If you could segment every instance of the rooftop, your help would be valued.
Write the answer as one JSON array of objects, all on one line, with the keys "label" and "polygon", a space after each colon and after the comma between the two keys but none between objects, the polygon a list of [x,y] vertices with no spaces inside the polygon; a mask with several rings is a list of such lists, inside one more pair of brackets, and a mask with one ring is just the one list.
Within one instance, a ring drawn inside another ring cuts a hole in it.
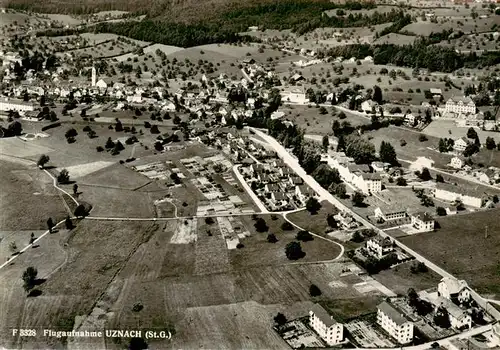
[{"label": "rooftop", "polygon": [[436,185],[436,189],[447,191],[472,197],[481,198],[488,194],[485,192],[485,188],[479,185],[474,186],[472,185],[469,187],[464,187],[457,185],[456,185],[449,183],[437,183]]},{"label": "rooftop", "polygon": [[380,304],[379,303],[378,309],[386,315],[391,319],[398,325],[402,325],[410,321],[405,317],[403,313],[396,309],[393,305],[385,301]]},{"label": "rooftop", "polygon": [[467,285],[466,281],[457,279],[455,278],[445,277],[441,279],[440,283],[445,283],[450,294],[456,294],[460,292],[463,289],[467,287]]},{"label": "rooftop", "polygon": [[434,222],[434,221],[433,217],[430,214],[426,212],[421,211],[413,214],[412,216],[424,222]]},{"label": "rooftop", "polygon": [[451,101],[456,103],[461,102],[465,104],[474,103],[471,98],[463,96],[453,96],[447,101]]},{"label": "rooftop", "polygon": [[327,327],[331,327],[333,325],[338,323],[333,319],[331,315],[329,315],[327,311],[320,305],[316,303],[311,307],[311,311],[313,312],[315,316],[319,318],[323,324]]}]

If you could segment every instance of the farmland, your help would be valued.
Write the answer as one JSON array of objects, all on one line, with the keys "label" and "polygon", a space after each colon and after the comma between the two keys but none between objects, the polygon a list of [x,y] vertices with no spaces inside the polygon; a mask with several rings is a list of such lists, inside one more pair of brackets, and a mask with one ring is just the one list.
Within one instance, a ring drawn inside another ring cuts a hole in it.
[{"label": "farmland", "polygon": [[[499,231],[498,222],[495,218],[499,211],[495,209],[491,211],[473,213],[464,215],[445,217],[439,219],[440,229],[435,232],[425,233],[401,238],[401,241],[420,253],[433,262],[459,278],[466,279],[471,286],[481,293],[499,298],[500,296],[498,273],[498,258],[500,242],[495,232]],[[490,233],[485,238],[485,230]]]}]

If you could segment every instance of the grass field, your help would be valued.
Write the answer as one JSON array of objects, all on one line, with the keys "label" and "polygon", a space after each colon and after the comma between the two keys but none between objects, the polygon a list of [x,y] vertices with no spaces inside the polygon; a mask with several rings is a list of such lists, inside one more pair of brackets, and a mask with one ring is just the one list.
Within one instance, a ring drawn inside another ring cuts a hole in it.
[{"label": "grass field", "polygon": [[[499,208],[488,211],[479,212],[463,215],[439,218],[438,222],[442,227],[436,232],[430,232],[401,238],[401,241],[457,277],[465,279],[471,286],[481,293],[494,296],[498,299],[500,295],[499,255],[500,249],[500,237],[496,234],[500,229],[500,224],[496,218],[500,212]],[[489,233],[485,239],[486,226]]]},{"label": "grass field", "polygon": [[[78,183],[91,186],[94,185],[105,187],[117,188],[131,190],[142,187],[152,181],[145,176],[123,165],[116,163],[112,165],[94,172],[88,175],[78,178]],[[71,169],[68,169],[71,177]]]},{"label": "grass field", "polygon": [[50,216],[56,222],[64,219],[67,214],[61,198],[58,191],[52,185],[52,181],[49,176],[34,166],[28,167],[15,163],[0,161],[0,166],[2,170],[0,173],[0,230],[30,230],[45,229],[47,220]]},{"label": "grass field", "polygon": [[327,221],[328,214],[334,215],[338,213],[338,209],[330,203],[324,200],[321,204],[321,208],[318,213],[312,214],[305,210],[297,212],[287,215],[288,219],[300,227],[313,233],[323,235],[329,228]]},{"label": "grass field", "polygon": [[407,294],[409,288],[413,288],[417,291],[424,290],[430,288],[437,287],[438,284],[441,278],[431,270],[426,273],[413,274],[410,270],[411,265],[416,263],[412,261],[397,266],[388,270],[384,270],[375,275],[372,276],[378,281],[393,291],[398,294]]}]

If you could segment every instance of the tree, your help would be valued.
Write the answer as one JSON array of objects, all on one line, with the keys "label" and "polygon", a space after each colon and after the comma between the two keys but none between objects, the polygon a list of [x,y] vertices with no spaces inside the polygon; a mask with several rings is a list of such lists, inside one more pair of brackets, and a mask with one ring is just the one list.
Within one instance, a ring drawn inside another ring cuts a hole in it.
[{"label": "tree", "polygon": [[316,284],[311,284],[309,289],[309,293],[311,297],[316,297],[321,295],[322,293],[318,286],[314,285]]},{"label": "tree", "polygon": [[62,169],[60,173],[58,174],[57,179],[58,183],[62,184],[66,184],[69,183],[70,179],[69,173],[66,169]]},{"label": "tree", "polygon": [[485,144],[487,149],[490,150],[494,149],[496,148],[496,144],[494,139],[492,137],[488,137],[486,138],[486,142]]},{"label": "tree", "polygon": [[65,136],[67,138],[73,138],[77,136],[78,135],[78,131],[77,133],[76,129],[72,128],[66,131]]},{"label": "tree", "polygon": [[269,234],[268,233],[267,240],[270,243],[276,243],[278,241],[275,235],[276,234],[271,234],[273,233]]},{"label": "tree", "polygon": [[84,217],[88,215],[90,208],[89,208],[82,204],[81,204],[77,206],[74,212],[74,215],[77,217]]},{"label": "tree", "polygon": [[116,132],[120,132],[123,131],[123,126],[121,122],[122,121],[117,120],[115,126],[115,130]]},{"label": "tree", "polygon": [[328,191],[338,197],[342,199],[345,198],[347,193],[345,184],[343,183],[333,183],[328,187]]},{"label": "tree", "polygon": [[293,241],[293,242],[288,243],[285,248],[285,253],[288,259],[291,260],[297,260],[305,256],[305,254],[302,250],[302,248],[300,244],[300,242],[297,242]]},{"label": "tree", "polygon": [[281,229],[286,231],[290,231],[294,229],[293,225],[290,222],[286,221],[281,225]]},{"label": "tree", "polygon": [[30,236],[30,239],[29,244],[31,245],[33,244],[35,240],[35,236],[33,232],[32,232]]},{"label": "tree", "polygon": [[110,149],[114,148],[115,145],[110,136],[107,140],[105,146],[106,149]]},{"label": "tree", "polygon": [[360,207],[364,205],[364,200],[365,196],[361,192],[357,191],[352,195],[351,201],[352,200],[353,205],[357,207]]},{"label": "tree", "polygon": [[278,313],[274,318],[274,322],[279,326],[281,326],[287,323],[287,319],[284,314],[280,313]]},{"label": "tree", "polygon": [[150,132],[153,134],[159,134],[160,132],[158,128],[158,125],[154,124],[156,125],[152,125],[150,129]]},{"label": "tree", "polygon": [[7,128],[7,134],[10,136],[19,136],[21,135],[23,130],[22,127],[21,123],[19,121],[15,121],[11,123],[10,123]]},{"label": "tree", "polygon": [[296,238],[299,241],[304,241],[302,242],[310,241],[314,240],[314,238],[309,231],[303,230],[302,230],[297,233]]},{"label": "tree", "polygon": [[329,139],[328,135],[324,135],[322,139],[322,143],[323,151],[327,152],[329,145]]},{"label": "tree", "polygon": [[314,197],[309,197],[307,201],[306,202],[306,210],[310,212],[310,214],[317,214],[317,212],[321,209],[321,205],[318,200]]},{"label": "tree", "polygon": [[444,179],[442,175],[440,174],[436,174],[436,178],[435,181],[437,182],[444,183]]},{"label": "tree", "polygon": [[70,230],[74,228],[71,218],[68,216],[70,215],[68,215],[65,220],[65,226],[67,230]]},{"label": "tree", "polygon": [[444,307],[440,306],[437,310],[435,315],[434,318],[434,323],[438,326],[445,329],[450,328],[451,324],[450,325],[449,315],[447,309]]},{"label": "tree", "polygon": [[78,185],[75,183],[73,186],[73,193],[75,196],[78,192]]},{"label": "tree", "polygon": [[332,214],[328,214],[327,219],[326,218],[328,226],[334,229],[338,228],[338,223]]},{"label": "tree", "polygon": [[23,284],[23,288],[24,288],[26,292],[28,292],[32,289],[33,289],[36,284],[37,270],[37,269],[31,266],[24,271],[22,276]]},{"label": "tree", "polygon": [[398,177],[396,180],[396,185],[399,186],[407,186],[407,182],[405,178],[401,177]]},{"label": "tree", "polygon": [[161,141],[156,141],[154,145],[155,150],[159,152],[163,151],[164,149],[163,145]]},{"label": "tree", "polygon": [[333,183],[340,183],[341,179],[338,170],[334,168],[330,168],[327,164],[321,164],[315,168],[311,175],[322,187],[327,188]]},{"label": "tree", "polygon": [[262,218],[257,218],[254,224],[254,226],[257,232],[267,232],[269,228],[267,225],[266,221]]},{"label": "tree", "polygon": [[427,136],[424,134],[420,134],[419,136],[419,140],[420,142],[424,142],[428,140]]},{"label": "tree", "polygon": [[56,225],[53,222],[52,218],[50,218],[47,220],[47,224],[49,232],[50,233],[52,233],[52,228]]},{"label": "tree", "polygon": [[440,206],[436,208],[436,214],[439,216],[446,216],[447,214],[446,209],[443,207]]},{"label": "tree", "polygon": [[37,166],[42,169],[44,168],[45,164],[46,164],[50,161],[50,157],[44,154],[43,155],[42,154],[37,162]]},{"label": "tree", "polygon": [[17,245],[15,241],[13,241],[9,243],[9,249],[12,254],[15,254],[17,251],[18,250]]},{"label": "tree", "polygon": [[428,181],[432,179],[432,177],[428,168],[424,167],[421,172],[419,176],[420,179],[424,181]]},{"label": "tree", "polygon": [[399,164],[395,150],[393,146],[388,142],[382,141],[380,145],[379,153],[380,159],[383,163],[388,163],[394,166],[398,166]]},{"label": "tree", "polygon": [[375,146],[370,142],[362,138],[355,135],[350,135],[345,138],[345,152],[347,156],[352,157],[357,164],[368,164],[372,162],[375,158]]},{"label": "tree", "polygon": [[479,137],[478,136],[477,133],[473,127],[470,127],[467,132],[467,138],[471,139],[475,139]]},{"label": "tree", "polygon": [[376,85],[375,85],[373,89],[373,93],[372,98],[373,101],[379,103],[377,104],[382,104],[383,100],[382,91],[380,87]]}]

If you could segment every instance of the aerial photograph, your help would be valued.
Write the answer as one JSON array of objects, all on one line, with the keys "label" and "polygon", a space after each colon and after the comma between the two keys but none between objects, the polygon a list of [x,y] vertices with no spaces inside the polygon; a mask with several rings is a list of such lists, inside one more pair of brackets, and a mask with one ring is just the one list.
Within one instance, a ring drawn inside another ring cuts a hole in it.
[{"label": "aerial photograph", "polygon": [[500,350],[500,0],[0,0],[0,350],[25,349],[112,350],[172,349],[276,349]]}]

